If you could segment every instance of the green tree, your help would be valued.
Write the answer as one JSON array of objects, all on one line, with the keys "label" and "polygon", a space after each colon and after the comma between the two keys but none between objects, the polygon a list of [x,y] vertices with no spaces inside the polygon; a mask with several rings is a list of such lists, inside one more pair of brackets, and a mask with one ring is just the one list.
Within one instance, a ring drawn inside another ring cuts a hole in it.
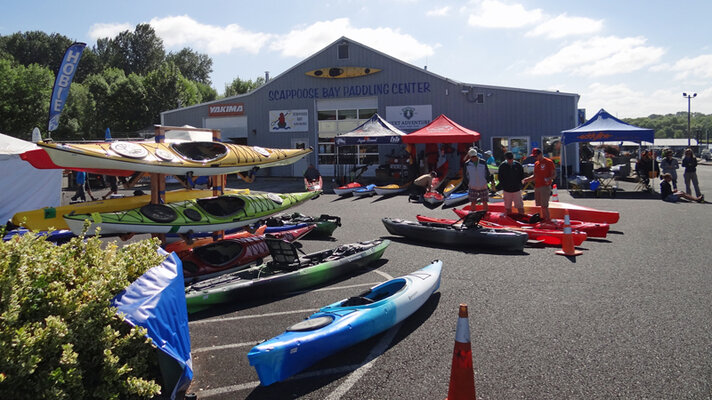
[{"label": "green tree", "polygon": [[108,103],[112,105],[106,112],[108,125],[112,130],[127,131],[135,131],[143,128],[152,123],[152,119],[148,107],[148,95],[143,84],[143,79],[140,75],[134,74],[130,74],[125,79],[116,81],[110,85],[110,93],[108,99]]},{"label": "green tree", "polygon": [[86,86],[79,83],[73,83],[70,88],[70,92],[68,96],[66,105],[60,117],[60,123],[58,128],[52,134],[53,139],[58,140],[68,140],[91,139],[98,138],[90,128],[94,109],[93,99],[90,95],[89,90]]},{"label": "green tree", "polygon": [[212,67],[213,61],[209,56],[195,52],[189,48],[185,48],[176,53],[170,52],[166,58],[166,62],[172,62],[177,66],[184,77],[190,80],[200,83],[210,85],[210,73],[212,73]]},{"label": "green tree", "polygon": [[195,82],[195,86],[200,94],[201,102],[207,102],[215,100],[218,98],[218,94],[216,90],[210,86],[199,82]]},{"label": "green tree", "polygon": [[34,127],[46,128],[49,108],[49,103],[54,77],[48,68],[36,64],[32,64],[26,67],[22,65],[13,66],[9,60],[0,60],[0,132],[14,136],[29,139],[29,135]]},{"label": "green tree", "polygon": [[154,29],[149,24],[138,24],[133,32],[127,30],[120,33],[114,38],[104,38],[98,39],[94,49],[102,63],[106,67],[115,67],[121,69],[127,74],[133,73],[144,75],[158,68],[165,59],[165,53],[162,40],[156,34]]},{"label": "green tree", "polygon": [[255,81],[249,80],[243,80],[238,77],[237,76],[230,84],[225,86],[225,90],[224,97],[228,97],[247,93],[257,88],[265,83],[265,79],[261,77],[256,78]]}]

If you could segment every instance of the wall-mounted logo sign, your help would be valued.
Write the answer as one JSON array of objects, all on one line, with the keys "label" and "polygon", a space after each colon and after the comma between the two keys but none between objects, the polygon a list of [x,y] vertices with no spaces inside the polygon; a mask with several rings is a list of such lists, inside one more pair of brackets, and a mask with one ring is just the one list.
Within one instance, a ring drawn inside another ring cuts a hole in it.
[{"label": "wall-mounted logo sign", "polygon": [[402,106],[386,106],[386,120],[398,129],[411,131],[422,128],[432,121],[432,105],[406,105]]},{"label": "wall-mounted logo sign", "polygon": [[308,110],[304,109],[305,110],[273,110],[269,111],[269,116],[270,132],[309,132],[308,114]]},{"label": "wall-mounted logo sign", "polygon": [[226,104],[221,104],[213,105],[209,106],[209,116],[217,117],[228,116],[235,116],[244,115],[244,103],[230,103]]},{"label": "wall-mounted logo sign", "polygon": [[350,78],[367,76],[382,71],[380,69],[365,67],[327,67],[306,72],[306,75],[318,78]]}]

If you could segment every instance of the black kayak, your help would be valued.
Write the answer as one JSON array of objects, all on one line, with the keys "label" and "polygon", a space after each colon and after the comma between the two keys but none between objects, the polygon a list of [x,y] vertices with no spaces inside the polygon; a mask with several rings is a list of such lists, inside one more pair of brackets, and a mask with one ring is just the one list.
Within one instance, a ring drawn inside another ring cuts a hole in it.
[{"label": "black kayak", "polygon": [[511,251],[522,251],[528,239],[528,235],[523,232],[503,230],[497,230],[483,227],[476,224],[482,215],[478,213],[472,213],[459,224],[447,225],[436,223],[417,222],[383,217],[382,221],[389,233],[410,239],[433,244],[461,247],[473,247],[483,249],[493,249]]}]

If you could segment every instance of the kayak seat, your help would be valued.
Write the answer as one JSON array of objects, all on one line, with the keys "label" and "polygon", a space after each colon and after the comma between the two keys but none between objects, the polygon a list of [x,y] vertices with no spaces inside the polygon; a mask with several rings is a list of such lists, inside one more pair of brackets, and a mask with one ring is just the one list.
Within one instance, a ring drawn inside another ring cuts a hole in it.
[{"label": "kayak seat", "polygon": [[463,218],[462,225],[463,229],[469,229],[477,227],[479,222],[483,217],[486,213],[483,211],[478,211],[474,212],[470,212]]},{"label": "kayak seat", "polygon": [[266,237],[265,241],[273,260],[272,265],[280,269],[299,269],[302,265],[302,261],[294,244],[281,239]]},{"label": "kayak seat", "polygon": [[355,297],[351,297],[346,300],[342,302],[341,306],[346,307],[365,305],[369,304],[374,303],[374,300],[366,297],[356,296]]}]

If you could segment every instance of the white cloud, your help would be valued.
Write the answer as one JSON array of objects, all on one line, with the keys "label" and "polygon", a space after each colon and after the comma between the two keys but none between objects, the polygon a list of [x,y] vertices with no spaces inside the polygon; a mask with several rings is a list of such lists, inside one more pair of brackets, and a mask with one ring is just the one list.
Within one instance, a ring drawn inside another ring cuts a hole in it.
[{"label": "white cloud", "polygon": [[134,26],[128,23],[96,23],[91,26],[88,35],[91,39],[95,40],[102,38],[112,38],[116,36],[120,33],[124,31],[134,31]]},{"label": "white cloud", "polygon": [[311,55],[342,36],[347,37],[399,59],[406,61],[412,61],[434,54],[434,47],[421,43],[411,36],[390,28],[361,28],[353,27],[348,18],[339,18],[329,21],[321,21],[289,32],[274,39],[270,47],[274,50],[279,51],[283,56],[303,58]]},{"label": "white cloud", "polygon": [[486,28],[520,28],[529,25],[535,24],[543,18],[543,13],[541,9],[527,10],[520,4],[508,4],[495,0],[484,0],[469,14],[468,23],[470,26]]},{"label": "white cloud", "polygon": [[426,12],[426,16],[433,17],[447,16],[449,12],[451,7],[450,6],[446,6],[444,7],[430,10]]},{"label": "white cloud", "polygon": [[272,35],[264,33],[248,31],[236,24],[224,26],[207,25],[197,22],[188,15],[159,18],[153,18],[149,24],[154,28],[157,34],[168,48],[190,47],[197,50],[205,52],[210,55],[226,54],[236,50],[242,50],[252,53],[258,53]]},{"label": "white cloud", "polygon": [[675,79],[684,79],[690,77],[712,78],[712,55],[706,54],[691,58],[686,57],[678,61],[671,66],[668,66],[667,69],[676,72]]},{"label": "white cloud", "polygon": [[584,17],[570,17],[565,14],[562,14],[553,18],[548,18],[543,22],[525,34],[525,36],[544,36],[550,39],[557,39],[572,35],[587,35],[599,32],[603,26],[603,20],[595,20]]},{"label": "white cloud", "polygon": [[548,75],[567,72],[573,75],[592,76],[592,77],[612,75],[632,72],[654,64],[660,60],[665,50],[659,47],[645,46],[646,39],[642,37],[619,38],[614,36],[608,37],[595,37],[582,41],[577,41],[563,48],[556,53],[542,60],[527,72],[534,75]]}]

